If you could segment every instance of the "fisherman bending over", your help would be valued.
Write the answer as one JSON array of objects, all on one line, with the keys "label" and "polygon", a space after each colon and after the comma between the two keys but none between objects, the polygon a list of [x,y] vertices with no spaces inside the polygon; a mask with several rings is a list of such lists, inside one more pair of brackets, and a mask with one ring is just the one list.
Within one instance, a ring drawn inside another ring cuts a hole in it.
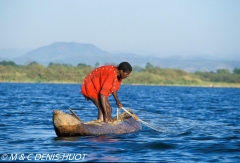
[{"label": "fisherman bending over", "polygon": [[91,71],[89,75],[85,78],[82,84],[81,91],[85,98],[92,101],[98,109],[98,120],[100,121],[107,122],[111,122],[113,121],[111,117],[112,111],[112,109],[108,99],[108,96],[113,95],[116,101],[117,106],[122,109],[122,105],[119,100],[117,94],[117,92],[120,88],[120,84],[121,86],[122,79],[128,78],[130,74],[132,70],[132,69],[131,65],[127,62],[121,62],[118,67],[106,65],[107,66],[102,66]]}]

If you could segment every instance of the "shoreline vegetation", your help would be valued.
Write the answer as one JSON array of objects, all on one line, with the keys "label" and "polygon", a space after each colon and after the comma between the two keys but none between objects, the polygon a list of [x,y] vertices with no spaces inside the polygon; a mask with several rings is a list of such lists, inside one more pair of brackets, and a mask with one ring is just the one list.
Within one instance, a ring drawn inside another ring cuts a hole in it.
[{"label": "shoreline vegetation", "polygon": [[[127,79],[123,80],[123,84],[134,85],[142,85],[165,86],[178,86],[217,87],[233,87],[240,88],[240,68],[235,68],[232,73],[227,69],[219,69],[214,72],[205,72],[199,71],[192,73],[186,72],[179,69],[175,69],[156,67],[152,65],[148,62],[144,68],[133,66],[133,71]],[[97,62],[95,68],[80,62],[77,66],[73,66],[68,64],[51,63],[46,67],[36,62],[32,62],[27,65],[18,65],[11,61],[2,61],[0,64],[0,83],[40,83],[73,84],[81,84],[86,75],[92,70],[100,65]]]}]

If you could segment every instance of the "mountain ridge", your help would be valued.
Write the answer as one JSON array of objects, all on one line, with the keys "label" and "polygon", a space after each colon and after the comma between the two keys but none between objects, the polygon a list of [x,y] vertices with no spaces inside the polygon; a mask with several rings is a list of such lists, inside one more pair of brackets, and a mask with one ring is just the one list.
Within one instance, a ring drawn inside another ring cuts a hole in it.
[{"label": "mountain ridge", "polygon": [[56,42],[49,45],[43,46],[32,50],[22,55],[15,58],[8,58],[18,64],[24,65],[27,63],[35,61],[42,65],[47,66],[51,63],[59,63],[75,65],[82,63],[94,66],[98,61],[99,65],[103,65],[107,63],[118,64],[123,61],[127,61],[135,66],[145,67],[148,62],[154,66],[158,66],[164,68],[173,68],[182,69],[189,72],[200,71],[215,71],[218,69],[227,69],[232,70],[240,65],[240,61],[236,60],[232,61],[226,60],[220,60],[206,59],[205,57],[197,56],[181,57],[183,56],[172,56],[161,58],[154,56],[146,56],[133,53],[111,53],[101,49],[92,44],[87,43],[67,42]]}]

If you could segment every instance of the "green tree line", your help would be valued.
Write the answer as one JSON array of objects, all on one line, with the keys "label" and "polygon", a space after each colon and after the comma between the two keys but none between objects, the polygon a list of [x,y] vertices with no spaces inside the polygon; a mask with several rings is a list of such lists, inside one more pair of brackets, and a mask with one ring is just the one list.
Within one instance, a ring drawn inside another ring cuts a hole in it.
[{"label": "green tree line", "polygon": [[[191,85],[193,86],[215,84],[216,85],[222,84],[225,85],[230,84],[236,86],[240,86],[240,68],[235,68],[232,73],[227,69],[220,69],[215,72],[204,72],[198,71],[194,73],[189,73],[182,70],[178,69],[163,68],[151,65],[151,63],[147,63],[144,69],[143,68],[136,66],[133,67],[133,71],[130,76],[130,77],[123,81],[123,83],[128,84],[146,84],[169,85]],[[46,67],[37,63],[38,62],[32,62],[27,65],[18,65],[11,61],[2,61],[0,64],[0,82],[29,82],[52,83],[81,83],[85,77],[94,67],[81,63],[76,66],[74,66],[67,64],[51,63]],[[95,66],[100,66],[97,62]]]}]

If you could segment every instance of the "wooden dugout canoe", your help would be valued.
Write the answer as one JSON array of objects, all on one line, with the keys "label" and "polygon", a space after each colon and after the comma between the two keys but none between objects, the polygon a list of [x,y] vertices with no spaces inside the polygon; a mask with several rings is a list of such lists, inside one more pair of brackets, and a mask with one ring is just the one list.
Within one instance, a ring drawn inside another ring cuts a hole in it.
[{"label": "wooden dugout canoe", "polygon": [[95,135],[114,134],[118,134],[129,133],[137,131],[142,129],[142,127],[141,123],[130,116],[126,113],[125,112],[119,115],[117,121],[117,117],[113,118],[114,122],[112,123],[99,122],[96,120],[84,123],[75,115],[74,114],[76,113],[71,114],[65,113],[59,110],[54,110],[53,113],[53,123],[55,131],[57,136],[61,137],[76,136],[86,136]]}]

